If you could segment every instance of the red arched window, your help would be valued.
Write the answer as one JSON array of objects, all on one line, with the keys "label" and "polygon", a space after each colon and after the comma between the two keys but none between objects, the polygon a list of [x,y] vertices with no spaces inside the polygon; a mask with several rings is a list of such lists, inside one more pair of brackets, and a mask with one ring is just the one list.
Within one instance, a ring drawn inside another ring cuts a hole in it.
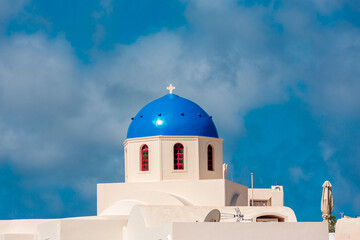
[{"label": "red arched window", "polygon": [[183,170],[184,168],[184,148],[182,144],[178,143],[174,145],[174,170]]},{"label": "red arched window", "polygon": [[214,170],[213,163],[213,147],[210,145],[208,145],[207,153],[208,169],[209,171],[213,171]]},{"label": "red arched window", "polygon": [[143,145],[141,149],[141,171],[148,171],[149,169],[149,150],[147,145]]}]

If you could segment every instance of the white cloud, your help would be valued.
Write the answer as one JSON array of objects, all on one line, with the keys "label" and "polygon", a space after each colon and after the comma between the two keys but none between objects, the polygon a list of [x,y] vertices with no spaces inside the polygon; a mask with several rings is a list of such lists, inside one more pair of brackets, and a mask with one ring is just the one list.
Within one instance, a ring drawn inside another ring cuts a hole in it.
[{"label": "white cloud", "polygon": [[289,172],[292,178],[291,180],[295,183],[299,183],[299,181],[303,180],[307,180],[309,177],[303,172],[302,168],[298,167],[291,167],[290,169],[289,167]]},{"label": "white cloud", "polygon": [[[79,63],[69,43],[62,39],[49,39],[40,33],[33,35],[15,35],[3,41],[0,48],[0,159],[9,160],[21,171],[27,175],[31,175],[32,183],[38,182],[38,186],[43,186],[57,184],[74,185],[79,175],[89,178],[99,178],[102,182],[109,178],[121,178],[114,169],[122,167],[118,161],[115,165],[108,166],[107,162],[113,163],[114,154],[122,155],[121,146],[129,116],[124,110],[110,106],[102,91],[107,82],[98,82],[83,70],[84,66]],[[99,164],[104,166],[99,171]],[[47,181],[42,180],[46,175]]]},{"label": "white cloud", "polygon": [[319,143],[319,145],[321,149],[321,153],[324,160],[325,161],[329,160],[335,152],[335,149],[330,146],[325,142],[323,142],[323,141]]},{"label": "white cloud", "polygon": [[21,10],[28,1],[29,0],[1,0],[0,3],[0,22],[9,17]]},{"label": "white cloud", "polygon": [[331,14],[333,11],[338,9],[342,7],[342,6],[346,3],[350,1],[338,0],[316,0],[314,1],[315,5],[320,12],[324,14]]},{"label": "white cloud", "polygon": [[103,8],[107,15],[111,14],[113,11],[113,0],[101,0],[100,2],[100,6]]}]

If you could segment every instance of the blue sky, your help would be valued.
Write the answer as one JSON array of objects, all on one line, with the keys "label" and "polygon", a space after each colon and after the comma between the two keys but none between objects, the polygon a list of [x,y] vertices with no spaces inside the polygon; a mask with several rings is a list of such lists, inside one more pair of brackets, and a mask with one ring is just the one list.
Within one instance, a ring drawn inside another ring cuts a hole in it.
[{"label": "blue sky", "polygon": [[285,205],[293,208],[299,221],[320,221],[321,184],[328,179],[333,185],[335,207],[334,214],[339,217],[341,211],[350,216],[359,215],[360,211],[360,62],[360,4],[356,1],[327,0],[281,1],[238,1],[228,0],[160,1],[64,0],[60,1],[32,0],[1,0],[0,7],[0,219],[70,217],[96,214],[96,182],[123,182],[123,143],[131,118],[147,103],[166,94],[165,86],[172,82],[176,87],[176,93],[196,102],[212,115],[220,136],[224,139],[224,159],[229,165],[229,178],[245,185],[250,185],[250,173],[254,172],[255,187],[269,187],[277,182],[285,188]]}]

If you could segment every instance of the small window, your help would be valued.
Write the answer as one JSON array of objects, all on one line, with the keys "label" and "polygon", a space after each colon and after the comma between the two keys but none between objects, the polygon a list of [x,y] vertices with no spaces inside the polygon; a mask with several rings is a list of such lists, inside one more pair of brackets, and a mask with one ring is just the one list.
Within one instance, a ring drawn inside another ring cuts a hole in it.
[{"label": "small window", "polygon": [[213,161],[213,147],[210,145],[208,145],[207,154],[208,169],[209,171],[213,171],[214,170]]},{"label": "small window", "polygon": [[264,216],[260,216],[256,218],[256,222],[285,222],[285,218],[281,216],[271,215],[262,215]]},{"label": "small window", "polygon": [[148,171],[149,169],[149,149],[147,145],[143,145],[140,152],[141,156],[141,171]]},{"label": "small window", "polygon": [[178,143],[174,145],[174,170],[184,170],[184,148],[182,144]]},{"label": "small window", "polygon": [[268,206],[268,200],[252,200],[251,198],[250,202],[250,206]]}]

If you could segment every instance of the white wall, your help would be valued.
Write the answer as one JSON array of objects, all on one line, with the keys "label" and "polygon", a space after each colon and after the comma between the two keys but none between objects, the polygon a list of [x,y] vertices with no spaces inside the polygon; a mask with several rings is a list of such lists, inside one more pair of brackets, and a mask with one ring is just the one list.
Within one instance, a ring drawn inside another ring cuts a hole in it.
[{"label": "white wall", "polygon": [[218,209],[222,213],[226,215],[222,218],[220,222],[236,222],[238,218],[233,215],[237,214],[236,210],[240,210],[244,218],[241,222],[256,222],[256,218],[260,216],[269,215],[278,216],[284,218],[285,222],[296,222],[296,217],[293,211],[287,207],[257,207],[239,206],[236,208],[228,206],[159,206],[151,205],[149,206],[143,205],[141,206],[135,206],[132,210],[129,217],[129,222],[132,217],[133,211],[136,209],[140,209],[142,216],[147,227],[156,226],[173,222],[203,222],[209,212],[214,209]]},{"label": "white wall", "polygon": [[342,218],[337,221],[335,231],[335,239],[338,240],[356,240],[360,239],[360,218]]},{"label": "white wall", "polygon": [[0,234],[0,240],[37,240],[36,236],[32,234]]},{"label": "white wall", "polygon": [[[199,179],[199,169],[198,164],[199,153],[198,138],[194,137],[175,137],[177,138],[169,137],[162,137],[158,140],[161,142],[161,156],[160,163],[161,161],[162,171],[163,175],[162,180],[192,180]],[[181,143],[184,147],[184,170],[174,170],[174,145],[177,143]]]},{"label": "white wall", "polygon": [[160,240],[158,239],[167,240],[171,240],[167,237],[172,233],[172,224],[170,223],[165,224],[158,227],[157,226],[150,228],[148,228],[144,220],[142,212],[140,209],[135,207],[132,211],[130,216],[129,217],[128,225],[127,226],[124,232],[125,232],[124,240],[138,240],[149,239]]},{"label": "white wall", "polygon": [[254,200],[270,200],[271,206],[284,206],[284,195],[283,186],[271,186],[271,189],[266,189],[254,188],[254,190],[252,191],[252,189],[250,187],[248,190],[248,198],[249,206],[252,198],[252,193],[254,191]]},{"label": "white wall", "polygon": [[[173,229],[172,240],[180,240],[184,239],[189,240],[196,240],[200,239],[215,240],[221,239],[232,240],[246,239],[247,240],[304,240],[328,240],[327,225],[321,222],[283,223],[207,223],[173,223]],[[142,239],[152,239],[151,237]]]},{"label": "white wall", "polygon": [[57,220],[39,225],[39,240],[96,240],[122,240],[123,228],[127,224],[127,220],[124,220],[120,218],[110,217],[106,218],[102,217],[85,217],[83,218],[73,218]]},{"label": "white wall", "polygon": [[170,206],[135,206],[131,212],[126,232],[128,240],[143,239],[170,239],[174,240],[193,239],[217,239],[236,240],[240,239],[255,240],[267,239],[282,240],[323,240],[327,239],[327,225],[321,222],[317,223],[297,223],[296,218],[293,211],[286,207],[238,207],[246,219],[255,219],[256,216],[270,213],[283,216],[288,221],[284,223],[267,223],[245,222],[236,222],[236,218],[227,218],[215,223],[203,223],[206,216],[212,209],[217,208],[221,213],[236,214],[234,207],[226,207]]},{"label": "white wall", "polygon": [[227,180],[225,180],[225,206],[248,206],[248,189],[246,186]]},{"label": "white wall", "polygon": [[[130,141],[125,141],[124,146],[125,152],[124,150],[125,156],[125,182],[130,182],[153,181],[160,181],[162,177],[160,176],[162,175],[160,163],[161,154],[160,147],[160,142],[158,138],[139,138],[135,139],[131,139]],[[140,163],[140,149],[144,144],[148,145],[149,149],[149,171],[140,171],[141,166]]]},{"label": "white wall", "polygon": [[[222,154],[223,156],[222,143],[223,139],[218,138],[191,136],[156,136],[154,137],[149,137],[128,139],[124,142],[125,156],[125,182],[141,182],[152,181],[175,180],[188,180],[211,179],[223,179],[223,174],[222,165],[223,161]],[[184,147],[184,170],[174,170],[174,155],[173,148],[176,143],[181,143]],[[140,149],[145,143],[149,148],[149,171],[141,171],[140,158]],[[214,153],[213,157],[214,165],[214,171],[209,171],[207,167],[207,147],[210,143],[213,147]]]},{"label": "white wall", "polygon": [[[247,206],[247,187],[224,179],[213,179],[211,180],[176,181],[148,182],[114,183],[97,184],[97,200],[98,214],[100,214],[106,209],[121,200],[129,199],[142,201],[144,204],[161,205],[173,205],[172,203],[164,198],[163,194],[165,194],[177,197],[187,205],[206,206],[225,206],[230,205],[230,200],[234,193],[240,193],[236,205]],[[148,192],[151,192],[152,201],[150,202],[142,197],[147,195]]]},{"label": "white wall", "polygon": [[[52,219],[27,219],[25,220],[1,220],[0,223],[0,234],[28,234],[35,235],[37,234],[37,230],[38,224],[39,224],[47,222],[52,221]],[[7,236],[8,238],[11,236]]]},{"label": "white wall", "polygon": [[[209,138],[200,137],[199,140],[199,171],[200,169],[199,179],[219,179],[223,178],[223,149],[222,147],[223,139]],[[207,150],[209,144],[213,147],[213,157],[214,171],[208,171]]]},{"label": "white wall", "polygon": [[38,230],[37,228],[38,234],[38,240],[60,240],[61,234],[61,220],[55,220],[41,224],[38,225]]}]

